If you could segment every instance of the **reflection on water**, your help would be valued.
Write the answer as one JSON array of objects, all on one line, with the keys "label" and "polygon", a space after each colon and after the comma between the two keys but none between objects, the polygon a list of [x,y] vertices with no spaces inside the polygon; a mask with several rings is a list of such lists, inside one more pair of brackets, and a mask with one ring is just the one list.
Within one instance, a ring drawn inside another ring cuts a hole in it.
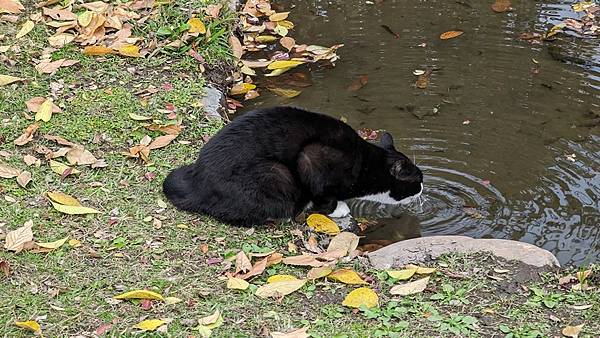
[{"label": "reflection on water", "polygon": [[[250,108],[265,105],[291,104],[345,118],[355,128],[386,129],[395,136],[397,147],[409,156],[414,156],[425,171],[425,204],[407,209],[354,205],[355,210],[369,211],[380,223],[366,237],[375,241],[441,234],[461,234],[477,237],[509,238],[536,244],[553,252],[562,263],[580,264],[598,260],[600,249],[600,133],[600,47],[598,40],[562,35],[555,41],[536,44],[516,38],[523,32],[542,32],[568,16],[577,17],[570,9],[569,3],[544,3],[529,1],[513,1],[514,12],[494,14],[486,1],[449,1],[387,0],[376,6],[362,1],[315,1],[282,1],[284,8],[293,8],[290,19],[297,24],[293,34],[298,42],[325,45],[344,43],[336,68],[322,68],[316,65],[299,67],[293,71],[311,87],[294,87],[303,93],[292,100],[277,97],[263,91],[262,96],[248,103]],[[434,69],[427,89],[415,89],[413,70],[428,68]],[[354,92],[346,90],[351,82],[366,73],[369,84]],[[464,36],[446,41],[439,40],[440,33],[454,29],[464,30]],[[400,35],[398,39],[380,26],[385,24]],[[287,81],[282,87],[295,85]]]}]

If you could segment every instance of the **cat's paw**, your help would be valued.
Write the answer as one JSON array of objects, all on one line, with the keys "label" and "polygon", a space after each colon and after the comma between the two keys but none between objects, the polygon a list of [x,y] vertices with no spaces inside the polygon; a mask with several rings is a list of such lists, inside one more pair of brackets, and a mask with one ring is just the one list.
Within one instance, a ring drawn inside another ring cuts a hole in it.
[{"label": "cat's paw", "polygon": [[340,218],[348,216],[350,214],[350,210],[348,206],[345,202],[341,201],[339,201],[338,200],[336,209],[330,214],[327,216],[334,218]]}]

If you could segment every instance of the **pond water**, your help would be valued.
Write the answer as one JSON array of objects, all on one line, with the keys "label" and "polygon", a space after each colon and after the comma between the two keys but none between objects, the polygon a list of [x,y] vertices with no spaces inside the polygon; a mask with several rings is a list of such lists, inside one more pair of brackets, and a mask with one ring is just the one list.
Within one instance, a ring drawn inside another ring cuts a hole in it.
[{"label": "pond water", "polygon": [[[299,67],[293,71],[304,73],[312,82],[297,98],[287,99],[262,91],[262,96],[245,103],[247,109],[276,105],[293,105],[344,118],[355,128],[386,129],[394,135],[398,149],[411,157],[425,170],[425,203],[402,209],[381,207],[357,201],[351,204],[355,214],[379,218],[379,224],[370,230],[364,243],[384,244],[410,237],[453,234],[484,238],[506,238],[535,244],[554,253],[563,264],[585,264],[599,260],[600,242],[600,40],[560,34],[554,42],[535,43],[518,39],[520,33],[545,31],[566,17],[578,17],[567,2],[512,1],[513,12],[495,14],[487,1],[386,0],[375,4],[363,1],[313,1],[279,1],[286,10],[293,9],[289,17],[296,25],[291,35],[300,43],[325,45],[344,44],[338,53],[341,58],[334,68],[315,65]],[[433,69],[427,89],[416,88],[413,70]],[[449,29],[465,31],[461,37],[443,41],[438,36]],[[347,88],[361,75],[368,76],[368,84],[353,92]],[[386,25],[398,34],[397,38],[381,26]]]}]

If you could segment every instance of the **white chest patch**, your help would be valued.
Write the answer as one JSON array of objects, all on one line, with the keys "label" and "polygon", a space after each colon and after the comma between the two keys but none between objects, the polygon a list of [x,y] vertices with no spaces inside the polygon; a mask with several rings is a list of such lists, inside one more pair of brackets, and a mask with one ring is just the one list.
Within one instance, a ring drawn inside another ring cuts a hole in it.
[{"label": "white chest patch", "polygon": [[401,200],[397,200],[390,196],[390,191],[386,191],[381,193],[368,195],[360,197],[357,199],[376,202],[384,204],[396,205],[401,204],[408,204],[421,195],[423,190],[423,185],[421,182],[421,190],[417,194],[408,197]]}]

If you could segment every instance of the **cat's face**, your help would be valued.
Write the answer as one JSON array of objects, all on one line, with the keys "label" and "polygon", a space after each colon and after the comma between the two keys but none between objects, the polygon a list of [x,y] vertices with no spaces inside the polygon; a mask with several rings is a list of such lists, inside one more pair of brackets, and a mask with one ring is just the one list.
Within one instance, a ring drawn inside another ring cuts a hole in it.
[{"label": "cat's face", "polygon": [[396,150],[394,146],[392,136],[388,133],[384,133],[381,139],[380,146],[386,150],[388,157],[387,166],[393,178],[388,196],[397,203],[390,203],[392,204],[409,203],[420,195],[423,189],[423,175],[420,169],[406,156],[402,153]]}]

